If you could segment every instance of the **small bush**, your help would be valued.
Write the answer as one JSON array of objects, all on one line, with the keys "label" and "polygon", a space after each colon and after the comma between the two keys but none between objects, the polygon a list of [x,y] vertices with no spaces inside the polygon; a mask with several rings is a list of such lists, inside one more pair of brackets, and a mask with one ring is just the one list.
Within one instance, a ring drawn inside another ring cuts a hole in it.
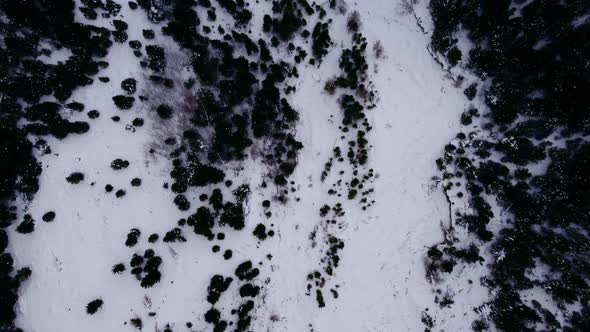
[{"label": "small bush", "polygon": [[149,29],[145,29],[141,31],[143,32],[142,33],[143,37],[147,40],[153,39],[155,36],[155,32],[153,30]]},{"label": "small bush", "polygon": [[157,113],[160,118],[166,120],[171,118],[173,113],[173,111],[171,107],[165,104],[162,104],[158,106],[156,110]]},{"label": "small bush", "polygon": [[46,222],[51,222],[55,219],[56,213],[53,211],[48,211],[50,212],[46,212],[42,217],[42,220]]},{"label": "small bush", "polygon": [[384,49],[382,43],[378,40],[374,42],[373,47],[373,52],[376,59],[380,59],[384,57]]},{"label": "small bush", "polygon": [[353,11],[347,20],[347,28],[350,33],[355,33],[359,31],[361,27],[361,24],[360,15],[358,11]]},{"label": "small bush", "polygon": [[84,180],[84,174],[80,172],[73,172],[75,173],[71,173],[67,178],[66,176],[66,181],[72,184],[77,184]]},{"label": "small bush", "polygon": [[100,115],[99,111],[97,110],[92,110],[88,112],[87,115],[90,119],[95,119],[99,117]]},{"label": "small bush", "polygon": [[166,233],[163,239],[163,241],[167,243],[172,242],[186,242],[186,238],[182,235],[182,232],[180,228],[175,228],[170,231]]},{"label": "small bush", "polygon": [[87,304],[86,309],[87,314],[91,315],[95,314],[98,310],[98,309],[102,307],[103,303],[103,300],[101,299],[95,299]]},{"label": "small bush", "polygon": [[136,80],[133,78],[127,78],[121,82],[121,88],[130,95],[135,93],[137,89],[136,83],[137,84]]},{"label": "small bush", "polygon": [[266,230],[266,226],[260,223],[256,226],[256,227],[253,232],[253,235],[257,237],[258,239],[262,241],[266,239],[267,237]]},{"label": "small bush", "polygon": [[22,234],[27,234],[33,232],[35,227],[35,222],[33,218],[29,214],[25,214],[24,216],[24,220],[17,226],[16,231]]},{"label": "small bush", "polygon": [[465,97],[466,95],[469,100],[473,100],[475,98],[477,91],[477,83],[474,83],[464,90]]},{"label": "small bush", "polygon": [[460,50],[455,46],[449,50],[447,54],[447,57],[450,65],[453,66],[457,65],[462,58],[462,54]]},{"label": "small bush", "polygon": [[258,268],[253,268],[253,266],[252,262],[248,260],[242,263],[237,267],[235,271],[235,275],[242,281],[247,280],[251,280],[255,278],[259,275],[259,271],[260,272]]},{"label": "small bush", "polygon": [[113,160],[111,163],[111,168],[114,170],[119,170],[127,168],[129,165],[130,164],[129,161],[118,158],[118,159]]},{"label": "small bush", "polygon": [[125,245],[129,247],[132,247],[136,245],[141,234],[141,231],[138,229],[135,228],[131,229],[127,236],[127,241],[126,239]]},{"label": "small bush", "polygon": [[119,264],[115,264],[112,268],[112,273],[115,274],[120,274],[126,270],[125,265],[122,263],[117,263]]},{"label": "small bush", "polygon": [[174,200],[174,204],[176,205],[179,210],[184,211],[188,210],[190,207],[190,203],[184,195],[177,195]]},{"label": "small bush", "polygon": [[139,318],[133,318],[131,319],[130,320],[130,324],[134,327],[139,330],[142,330],[143,326],[142,320]]},{"label": "small bush", "polygon": [[127,110],[133,107],[134,102],[135,98],[131,96],[117,95],[112,98],[112,99],[114,103],[119,109],[123,110]]}]

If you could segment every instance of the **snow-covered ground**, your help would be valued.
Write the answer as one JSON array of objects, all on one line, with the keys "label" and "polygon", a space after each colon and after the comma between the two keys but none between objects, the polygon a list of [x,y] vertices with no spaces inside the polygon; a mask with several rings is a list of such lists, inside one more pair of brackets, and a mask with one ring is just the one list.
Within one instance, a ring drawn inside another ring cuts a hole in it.
[{"label": "snow-covered ground", "polygon": [[[209,279],[216,273],[231,275],[237,264],[246,259],[261,263],[261,277],[267,280],[254,313],[252,331],[418,331],[424,328],[420,320],[422,310],[434,307],[432,287],[425,278],[424,258],[427,247],[442,240],[440,224],[448,222],[448,205],[440,187],[432,189],[431,178],[437,174],[435,161],[441,154],[443,146],[460,130],[459,116],[466,106],[466,98],[427,52],[429,37],[420,30],[413,15],[399,1],[371,0],[348,5],[361,13],[363,32],[370,45],[379,40],[384,47],[384,57],[378,60],[369,52],[370,78],[379,94],[378,106],[368,112],[371,125],[369,163],[377,175],[373,184],[375,205],[363,212],[358,204],[344,199],[345,225],[337,235],[345,241],[340,266],[328,283],[338,286],[339,297],[335,300],[328,292],[325,308],[318,308],[314,296],[306,296],[306,275],[317,268],[323,252],[311,246],[310,234],[321,221],[317,210],[327,201],[330,182],[320,183],[321,172],[339,138],[340,111],[335,98],[323,92],[324,83],[336,74],[341,45],[349,40],[343,16],[336,17],[330,32],[336,45],[319,69],[309,66],[301,68],[296,92],[291,100],[301,117],[296,136],[304,145],[293,179],[299,189],[294,194],[300,201],[291,200],[286,204],[272,203],[273,216],[266,222],[273,225],[277,235],[259,244],[251,233],[256,224],[266,218],[260,202],[273,194],[272,189],[259,187],[264,169],[257,159],[248,160],[234,180],[236,184],[250,183],[252,187],[245,232],[226,231],[226,240],[210,242],[185,230],[186,243],[150,245],[163,259],[161,283],[146,291],[129,273],[114,275],[109,271],[115,263],[128,262],[132,254],[148,248],[147,237],[152,233],[162,234],[176,226],[176,221],[188,214],[178,210],[172,202],[174,194],[162,187],[169,181],[170,162],[162,158],[149,156],[152,120],[143,110],[119,111],[112,104],[111,96],[120,92],[119,83],[125,78],[140,75],[139,65],[126,45],[115,45],[109,54],[109,67],[99,76],[109,76],[111,81],[76,90],[72,99],[86,104],[84,113],[72,115],[74,119],[86,117],[85,112],[92,109],[100,110],[100,118],[90,121],[91,129],[87,134],[69,137],[61,141],[49,140],[54,153],[42,157],[41,189],[27,210],[35,218],[37,231],[27,235],[13,233],[11,243],[17,266],[31,266],[33,277],[21,288],[17,325],[30,332],[109,331],[131,331],[128,320],[135,316],[143,318],[145,331],[153,331],[169,323],[178,331],[189,330],[184,323],[191,320],[194,330],[210,329],[201,315],[211,306],[204,300]],[[126,234],[135,226],[143,231],[138,246],[128,249],[124,244]],[[86,303],[99,297],[105,301],[104,308],[92,317],[85,313]],[[68,184],[64,178],[74,171],[86,173],[85,181],[78,185]],[[114,172],[109,165],[116,157],[130,160],[130,168]],[[124,128],[137,116],[145,117],[146,124],[133,132]],[[104,190],[106,183],[125,190],[127,195],[119,199]],[[53,223],[43,223],[40,216],[50,210],[57,212]],[[222,307],[236,307],[238,298],[222,297]],[[226,249],[233,250],[232,264],[225,264],[221,253]],[[130,24],[130,39],[140,39],[141,29]],[[130,182],[135,176],[142,179],[141,187],[131,187]],[[425,3],[416,6],[422,17],[426,17]],[[126,8],[122,11],[130,23],[134,14]],[[211,253],[213,243],[221,246],[220,253]],[[115,124],[109,117],[120,115],[122,120]],[[195,205],[198,198],[187,195]]]}]

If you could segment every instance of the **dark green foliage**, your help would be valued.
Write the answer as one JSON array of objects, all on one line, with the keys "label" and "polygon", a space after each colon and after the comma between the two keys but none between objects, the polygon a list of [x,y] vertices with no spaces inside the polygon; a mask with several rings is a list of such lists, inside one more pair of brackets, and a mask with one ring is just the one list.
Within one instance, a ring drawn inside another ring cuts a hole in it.
[{"label": "dark green foliage", "polygon": [[145,39],[149,40],[154,38],[155,36],[155,34],[153,30],[149,29],[144,29],[143,31],[142,29],[142,34]]},{"label": "dark green foliage", "polygon": [[103,305],[103,303],[104,303],[102,299],[95,299],[87,304],[86,309],[87,314],[92,315],[96,313]]},{"label": "dark green foliage", "polygon": [[215,210],[219,210],[223,208],[223,197],[222,193],[220,189],[216,188],[217,189],[214,189],[209,199],[209,202]]},{"label": "dark green foliage", "polygon": [[154,233],[155,234],[151,234],[148,238],[148,242],[150,243],[154,243],[158,241],[159,237],[159,235]]},{"label": "dark green foliage", "polygon": [[511,137],[500,142],[496,147],[496,149],[504,154],[502,161],[509,162],[522,166],[526,165],[530,162],[536,162],[545,159],[545,151],[543,147],[535,144],[525,137],[518,136],[516,137]]},{"label": "dark green foliage", "polygon": [[127,78],[121,82],[121,88],[129,94],[134,94],[136,91],[137,90],[136,85],[137,83],[135,79],[133,78]]},{"label": "dark green foliage", "polygon": [[472,108],[462,113],[461,118],[461,123],[465,126],[472,124],[473,120],[471,119],[474,117],[478,117],[480,116],[478,110],[474,108]]},{"label": "dark green foliage", "polygon": [[177,207],[179,210],[184,211],[188,210],[190,207],[190,203],[184,195],[177,195],[174,199],[174,203]]},{"label": "dark green foliage", "polygon": [[166,120],[171,118],[173,113],[173,111],[171,107],[165,104],[161,104],[156,108],[156,112],[160,118]]},{"label": "dark green foliage", "polygon": [[327,53],[332,42],[329,33],[329,23],[324,23],[318,22],[314,27],[312,34],[312,55],[316,58],[320,64],[322,59]]},{"label": "dark green foliage", "polygon": [[115,264],[112,268],[112,273],[115,274],[120,274],[126,270],[125,265],[122,263],[117,263],[119,264]]},{"label": "dark green foliage", "polygon": [[127,110],[133,107],[134,102],[135,98],[131,96],[117,95],[112,98],[114,103],[119,109],[123,110]]},{"label": "dark green foliage", "polygon": [[42,216],[42,220],[46,222],[51,222],[55,219],[56,213],[53,211],[48,211]]},{"label": "dark green foliage", "polygon": [[35,135],[46,135],[50,134],[60,139],[65,138],[68,134],[73,133],[81,134],[87,132],[89,128],[88,124],[85,122],[71,122],[63,118],[59,113],[60,105],[52,102],[45,102],[31,106],[26,109],[24,116],[26,119],[32,122],[25,127],[27,131]]},{"label": "dark green foliage", "polygon": [[127,236],[127,238],[125,244],[126,246],[131,247],[135,246],[136,245],[141,234],[140,230],[135,228],[133,229],[131,229]]},{"label": "dark green foliage", "polygon": [[457,65],[462,58],[462,54],[460,50],[455,46],[448,51],[447,56],[448,60],[450,65],[453,66]]},{"label": "dark green foliage", "polygon": [[127,30],[128,28],[128,24],[124,21],[116,19],[112,21],[112,22],[116,30],[121,31]]},{"label": "dark green foliage", "polygon": [[209,303],[213,304],[217,303],[222,293],[226,291],[229,287],[233,280],[231,277],[224,278],[223,276],[219,275],[214,275],[211,279],[207,291],[208,291],[207,300]]},{"label": "dark green foliage", "polygon": [[84,180],[84,174],[80,172],[72,172],[67,178],[66,176],[66,181],[72,184],[77,184]]},{"label": "dark green foliage", "polygon": [[187,221],[188,224],[194,224],[194,232],[197,234],[202,235],[208,238],[208,239],[212,239],[213,237],[212,229],[214,225],[214,221],[213,216],[210,211],[207,207],[202,206],[197,209],[196,213],[190,216]]},{"label": "dark green foliage", "polygon": [[317,289],[316,292],[316,300],[318,304],[318,307],[321,308],[325,307],[325,302],[323,296],[323,295],[320,289]]},{"label": "dark green foliage", "polygon": [[242,281],[247,280],[247,281],[252,280],[258,276],[260,272],[258,268],[253,268],[252,262],[248,260],[242,263],[237,267],[235,271],[235,275]]},{"label": "dark green foliage", "polygon": [[362,119],[364,118],[363,107],[352,95],[343,95],[341,101],[341,107],[344,113],[343,124],[347,125]]},{"label": "dark green foliage", "polygon": [[80,112],[84,110],[85,106],[81,103],[77,102],[73,101],[75,102],[71,102],[66,105],[69,109]]},{"label": "dark green foliage", "polygon": [[223,212],[220,217],[219,222],[222,225],[227,225],[231,227],[236,230],[240,230],[244,228],[244,219],[243,208],[241,204],[235,204],[230,202],[226,202],[223,208]]},{"label": "dark green foliage", "polygon": [[172,242],[186,242],[186,238],[182,235],[182,232],[180,228],[175,228],[170,231],[166,233],[163,239],[163,241],[167,243]]},{"label": "dark green foliage", "polygon": [[250,193],[250,188],[248,184],[242,184],[234,190],[232,192],[234,196],[238,202],[244,202],[247,200]]},{"label": "dark green foliage", "polygon": [[121,170],[126,168],[130,165],[129,161],[118,158],[114,160],[113,160],[110,165],[113,170]]},{"label": "dark green foliage", "polygon": [[165,51],[162,47],[155,45],[146,45],[145,49],[149,59],[148,67],[155,72],[160,73],[165,69],[166,65]]},{"label": "dark green foliage", "polygon": [[258,224],[255,228],[253,232],[253,235],[257,237],[258,239],[262,241],[266,239],[267,237],[266,230],[266,226],[262,224]]},{"label": "dark green foliage", "polygon": [[347,28],[349,32],[354,33],[358,32],[359,31],[361,26],[360,15],[358,11],[353,11],[349,16],[347,19]]},{"label": "dark green foliage", "polygon": [[25,214],[23,218],[23,221],[17,226],[16,231],[22,234],[27,234],[33,232],[35,228],[35,222],[33,218],[29,214]]},{"label": "dark green foliage", "polygon": [[253,297],[257,296],[260,290],[260,286],[255,286],[251,284],[247,283],[240,287],[239,293],[241,297]]},{"label": "dark green foliage", "polygon": [[195,186],[205,186],[211,184],[215,184],[221,182],[225,179],[225,173],[221,170],[212,166],[206,165],[196,165],[189,170],[190,171],[189,184]]},{"label": "dark green foliage", "polygon": [[477,91],[477,83],[473,83],[467,87],[464,91],[465,96],[470,100],[472,100],[475,98]]},{"label": "dark green foliage", "polygon": [[205,313],[204,317],[206,322],[212,324],[216,324],[219,322],[220,318],[220,313],[217,309],[213,308],[211,308]]},{"label": "dark green foliage", "polygon": [[136,127],[142,127],[144,124],[144,119],[142,118],[134,118],[132,122],[132,125]]},{"label": "dark green foliage", "polygon": [[142,330],[143,326],[143,323],[141,319],[139,318],[134,318],[130,319],[130,324],[134,327],[139,330]]},{"label": "dark green foliage", "polygon": [[161,257],[157,256],[151,256],[147,261],[143,269],[145,274],[140,283],[141,287],[146,288],[150,288],[160,281],[161,277],[161,273],[158,269],[162,262]]},{"label": "dark green foliage", "polygon": [[90,119],[95,119],[99,117],[100,115],[99,111],[97,110],[92,110],[88,112],[87,115]]}]

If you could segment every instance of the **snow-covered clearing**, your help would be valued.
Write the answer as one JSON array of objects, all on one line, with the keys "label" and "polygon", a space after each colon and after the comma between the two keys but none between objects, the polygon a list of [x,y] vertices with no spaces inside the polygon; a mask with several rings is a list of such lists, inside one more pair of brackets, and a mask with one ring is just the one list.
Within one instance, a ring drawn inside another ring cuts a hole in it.
[{"label": "snow-covered clearing", "polygon": [[[326,307],[319,309],[313,296],[306,296],[306,276],[317,266],[322,254],[318,248],[312,248],[310,234],[321,221],[317,211],[329,198],[330,179],[322,184],[318,178],[339,137],[340,111],[335,98],[323,92],[325,81],[335,75],[341,42],[349,39],[342,15],[335,20],[331,33],[337,47],[327,56],[319,69],[311,66],[303,67],[292,103],[301,116],[297,137],[305,146],[299,157],[299,164],[292,179],[298,187],[293,200],[284,205],[274,201],[271,220],[277,235],[259,244],[251,233],[255,225],[265,217],[261,204],[272,192],[259,186],[264,169],[257,159],[250,160],[233,180],[238,184],[249,182],[252,187],[245,232],[226,231],[226,240],[210,242],[185,231],[188,242],[169,244],[158,242],[154,250],[164,259],[161,283],[146,291],[130,274],[113,275],[110,271],[113,264],[128,261],[133,253],[147,249],[147,237],[152,233],[162,234],[176,226],[176,220],[187,216],[172,204],[173,193],[163,188],[164,182],[169,182],[170,163],[162,158],[152,158],[146,151],[150,141],[151,118],[136,110],[124,113],[115,109],[110,97],[118,91],[121,80],[140,73],[139,66],[125,45],[114,45],[109,55],[110,67],[100,74],[112,78],[109,83],[96,82],[90,87],[78,89],[72,99],[86,104],[86,112],[72,115],[83,119],[87,110],[98,109],[101,117],[92,121],[88,134],[69,137],[61,141],[49,140],[54,153],[41,157],[43,168],[40,191],[27,209],[37,221],[38,231],[28,235],[13,233],[11,243],[17,266],[30,266],[33,271],[32,279],[22,287],[17,325],[30,332],[109,331],[131,331],[128,321],[133,316],[143,317],[145,330],[152,331],[169,323],[175,325],[175,331],[189,330],[184,323],[191,321],[196,329],[210,329],[201,316],[211,306],[204,301],[208,281],[214,273],[231,274],[236,265],[246,259],[262,262],[261,277],[269,279],[254,315],[253,331],[364,331],[418,331],[424,329],[420,319],[422,310],[433,306],[432,287],[425,278],[424,259],[426,247],[442,240],[440,224],[448,222],[448,205],[440,188],[431,189],[431,177],[437,174],[435,161],[441,154],[443,146],[460,130],[459,116],[466,106],[466,98],[427,52],[429,37],[420,30],[413,15],[405,11],[401,1],[371,0],[348,5],[361,13],[362,29],[370,45],[379,40],[384,47],[384,57],[378,60],[369,51],[370,77],[379,93],[378,107],[368,112],[371,124],[369,166],[378,175],[374,182],[374,206],[363,212],[357,203],[344,203],[345,223],[338,236],[346,241],[340,266],[328,282],[338,286],[338,300],[326,293]],[[132,227],[142,228],[140,244],[131,249],[124,246],[125,236]],[[85,315],[85,305],[98,296],[105,301],[104,308],[94,316]],[[82,171],[87,176],[82,185],[72,186],[63,179],[73,171]],[[132,164],[127,169],[113,173],[109,164],[116,158],[125,158]],[[143,116],[147,123],[133,132],[124,128],[137,116]],[[40,223],[40,215],[52,209],[58,215],[53,223]],[[120,199],[104,190],[107,183],[128,193]],[[232,264],[223,264],[224,249],[233,249]],[[141,28],[130,24],[130,39],[140,38]],[[143,179],[138,189],[129,184],[134,176]],[[221,304],[234,305],[238,299],[225,297]],[[123,14],[132,22],[134,13],[124,7]],[[211,253],[213,243],[221,246],[220,253]],[[122,120],[115,124],[109,117],[120,115]],[[417,10],[426,15],[425,4],[419,4]],[[195,210],[199,197],[191,197],[188,193]],[[148,312],[157,312],[156,317],[148,317]]]}]

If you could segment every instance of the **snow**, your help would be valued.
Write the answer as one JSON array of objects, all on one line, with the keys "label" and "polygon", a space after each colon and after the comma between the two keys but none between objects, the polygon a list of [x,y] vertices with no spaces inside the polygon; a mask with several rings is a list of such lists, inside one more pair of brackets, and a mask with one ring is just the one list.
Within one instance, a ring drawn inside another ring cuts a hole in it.
[{"label": "snow", "polygon": [[[115,44],[108,55],[109,67],[98,75],[111,77],[110,83],[95,82],[91,87],[78,89],[71,98],[86,105],[84,112],[71,115],[73,119],[84,119],[86,110],[98,109],[101,117],[90,121],[91,128],[88,134],[48,140],[54,153],[42,157],[41,189],[28,208],[36,221],[36,232],[26,235],[13,232],[11,246],[18,266],[30,266],[34,273],[21,289],[17,325],[30,332],[59,331],[132,331],[127,321],[137,315],[143,319],[146,331],[172,323],[181,331],[188,330],[184,323],[191,320],[197,329],[210,329],[201,316],[210,306],[205,300],[207,283],[213,274],[231,275],[237,265],[246,259],[261,263],[261,279],[269,278],[256,307],[252,331],[315,331],[418,331],[424,328],[420,320],[422,310],[433,307],[434,292],[425,277],[424,258],[427,247],[443,240],[440,224],[448,222],[448,206],[441,188],[431,190],[433,176],[437,175],[435,160],[442,155],[444,145],[460,131],[459,116],[468,104],[465,97],[428,53],[429,36],[420,30],[413,15],[403,10],[402,1],[371,0],[348,6],[361,12],[362,30],[370,45],[379,40],[384,48],[385,58],[376,60],[369,50],[370,78],[379,93],[378,107],[368,112],[373,129],[368,138],[371,145],[369,166],[376,171],[374,206],[363,212],[356,202],[341,200],[346,213],[345,224],[337,235],[345,241],[341,264],[325,289],[326,308],[318,308],[314,296],[306,296],[306,275],[318,267],[323,247],[312,248],[309,235],[321,222],[317,211],[324,202],[336,202],[327,192],[334,178],[321,183],[320,175],[341,134],[337,127],[341,120],[336,98],[323,92],[324,82],[336,74],[341,45],[350,42],[345,29],[345,17],[337,16],[330,30],[336,45],[319,69],[311,66],[301,68],[297,90],[291,101],[302,117],[296,135],[304,145],[293,180],[297,183],[299,202],[292,200],[285,205],[273,202],[273,216],[267,223],[274,223],[277,235],[259,244],[250,232],[264,217],[261,202],[274,194],[273,190],[259,187],[265,168],[256,158],[249,159],[235,178],[236,184],[250,183],[253,191],[248,204],[247,229],[239,233],[225,229],[226,240],[210,242],[183,228],[186,243],[148,245],[146,237],[155,232],[162,234],[176,226],[176,220],[188,216],[173,205],[173,194],[161,186],[169,180],[170,162],[160,157],[151,157],[146,151],[152,139],[150,135],[154,120],[136,105],[131,111],[118,111],[110,98],[120,92],[119,82],[128,77],[138,77],[141,69],[127,45]],[[111,266],[120,262],[127,263],[133,253],[139,253],[151,246],[163,259],[162,282],[145,291],[127,271],[121,275],[112,275]],[[447,314],[446,330],[463,330],[472,322],[461,316],[486,295],[476,291],[474,296],[456,304],[456,310]],[[129,40],[141,39],[141,29],[148,28],[144,13],[123,7],[122,13],[129,24]],[[128,231],[135,226],[143,231],[138,246],[129,249],[123,244]],[[235,281],[221,299],[222,306],[228,309],[238,304]],[[85,313],[86,303],[99,297],[105,301],[103,308],[92,317]],[[233,250],[234,257],[226,264],[221,254],[210,252],[214,243]],[[87,175],[80,185],[70,185],[63,179],[76,170]],[[131,164],[126,170],[112,171],[109,163],[116,158],[128,159]],[[128,195],[119,199],[103,191],[106,184],[125,189]],[[124,129],[137,116],[145,117],[146,124],[134,132]],[[41,222],[41,215],[50,210],[57,212],[53,223]],[[129,183],[134,176],[142,179],[142,187],[131,187]],[[198,206],[195,192],[189,196],[192,212]],[[327,290],[337,285],[340,296],[335,300]],[[119,123],[111,122],[112,115],[122,116]],[[424,16],[425,4],[419,3],[417,9]],[[149,311],[157,311],[157,317],[148,318]]]}]

